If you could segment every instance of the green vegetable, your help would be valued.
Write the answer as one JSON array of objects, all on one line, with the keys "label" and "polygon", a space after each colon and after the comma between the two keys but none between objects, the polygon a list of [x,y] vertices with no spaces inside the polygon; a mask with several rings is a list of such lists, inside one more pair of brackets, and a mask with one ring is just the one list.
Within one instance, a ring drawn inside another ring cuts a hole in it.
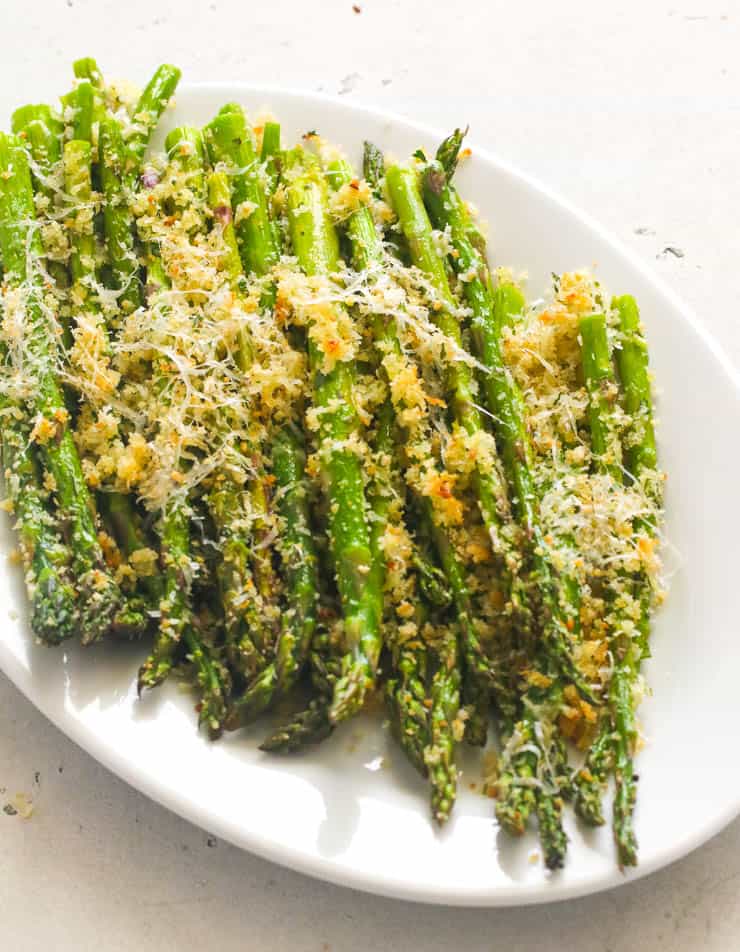
[{"label": "green vegetable", "polygon": [[57,355],[53,327],[49,326],[43,306],[41,277],[37,269],[28,267],[30,248],[32,262],[43,257],[40,234],[32,225],[35,216],[31,178],[26,151],[18,138],[0,133],[0,250],[5,270],[5,280],[12,287],[25,287],[27,319],[26,344],[35,370],[33,412],[40,415],[54,431],[54,437],[40,443],[40,453],[44,466],[53,480],[59,509],[69,528],[68,540],[72,555],[72,569],[78,584],[81,640],[86,644],[99,640],[109,628],[120,602],[120,590],[106,568],[96,529],[93,503],[85,482],[79,458],[68,423],[69,417],[54,367]]}]

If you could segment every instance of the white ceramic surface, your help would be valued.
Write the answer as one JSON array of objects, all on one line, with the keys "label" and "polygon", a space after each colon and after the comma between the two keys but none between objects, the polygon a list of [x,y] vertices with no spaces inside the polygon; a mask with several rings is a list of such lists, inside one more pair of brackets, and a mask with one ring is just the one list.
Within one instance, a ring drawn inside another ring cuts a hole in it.
[{"label": "white ceramic surface", "polygon": [[[455,818],[441,835],[429,823],[424,785],[408,767],[375,718],[345,724],[326,745],[308,755],[285,760],[270,758],[254,749],[259,732],[230,736],[215,746],[196,734],[191,698],[170,685],[137,702],[133,684],[142,649],[125,645],[82,651],[74,646],[54,651],[35,646],[28,635],[20,577],[9,571],[0,578],[0,667],[51,720],[100,761],[153,798],[232,842],[298,870],[358,888],[424,901],[474,905],[508,905],[557,900],[609,887],[625,881],[616,869],[609,831],[585,831],[569,820],[570,848],[566,870],[550,876],[535,858],[535,837],[513,842],[496,830],[490,802],[467,788],[479,779],[476,757],[466,758]],[[740,649],[735,633],[740,597],[734,581],[738,514],[734,502],[738,454],[730,435],[740,428],[739,384],[732,370],[675,297],[593,222],[503,163],[479,153],[472,142],[474,157],[458,174],[461,191],[474,199],[491,226],[491,252],[494,260],[528,272],[530,296],[543,291],[551,271],[590,265],[610,291],[635,293],[642,307],[659,393],[661,460],[668,473],[668,560],[674,570],[670,600],[658,617],[647,676],[655,694],[644,702],[641,716],[648,743],[639,760],[641,778],[637,825],[641,846],[641,866],[626,878],[647,873],[690,851],[740,811],[740,766],[733,755],[740,696],[735,685]],[[236,99],[252,111],[268,104],[282,121],[286,142],[312,127],[343,145],[357,161],[363,137],[402,157],[417,147],[432,148],[441,136],[406,121],[316,97],[236,85],[183,87],[166,123],[204,123],[223,102]],[[0,546],[8,550],[14,543],[5,519]]]}]

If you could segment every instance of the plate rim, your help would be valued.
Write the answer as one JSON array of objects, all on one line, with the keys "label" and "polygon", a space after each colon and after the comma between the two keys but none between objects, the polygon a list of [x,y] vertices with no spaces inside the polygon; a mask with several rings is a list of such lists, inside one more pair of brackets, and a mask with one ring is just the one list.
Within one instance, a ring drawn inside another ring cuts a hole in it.
[{"label": "plate rim", "polygon": [[[255,855],[314,878],[348,888],[386,897],[419,903],[463,907],[513,907],[564,901],[619,887],[664,868],[706,843],[740,814],[740,790],[716,816],[627,873],[620,872],[615,863],[614,870],[568,884],[550,882],[461,891],[452,884],[445,888],[394,880],[392,874],[381,874],[340,866],[326,857],[311,856],[253,832],[240,831],[226,820],[209,813],[206,806],[176,794],[150,774],[133,769],[129,760],[84,727],[83,722],[65,713],[53,715],[43,696],[34,696],[33,677],[10,654],[5,661],[0,652],[0,670],[55,727],[107,769],[141,793],[182,818]],[[707,348],[740,400],[740,372],[693,310],[637,253],[597,220],[537,178],[489,150],[476,146],[474,136],[470,143],[474,156],[493,166],[583,224],[667,300]],[[428,139],[441,138],[446,134],[434,126],[413,120],[395,111],[353,102],[339,101],[335,96],[272,84],[221,80],[204,82],[185,82],[178,88],[176,99],[183,95],[274,96],[366,116],[374,120],[397,124]]]}]

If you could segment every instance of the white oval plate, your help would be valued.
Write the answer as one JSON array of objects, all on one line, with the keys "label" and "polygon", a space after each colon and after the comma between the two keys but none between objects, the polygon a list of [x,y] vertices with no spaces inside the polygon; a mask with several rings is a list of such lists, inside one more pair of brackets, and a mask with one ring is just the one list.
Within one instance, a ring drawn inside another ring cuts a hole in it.
[{"label": "white oval plate", "polygon": [[[477,754],[466,759],[459,800],[449,827],[439,834],[430,823],[425,784],[413,773],[376,716],[342,725],[331,740],[305,755],[284,759],[262,754],[255,747],[265,729],[229,736],[214,745],[196,732],[192,696],[169,684],[137,702],[134,677],[143,652],[141,646],[45,649],[30,639],[20,573],[9,570],[0,576],[0,667],[50,720],[105,765],[152,798],[225,839],[279,863],[340,884],[406,899],[464,905],[512,905],[559,900],[618,885],[626,879],[617,869],[609,830],[584,831],[569,816],[570,847],[565,870],[553,875],[544,872],[534,835],[515,842],[496,829],[491,802],[468,788],[480,780]],[[642,307],[659,391],[661,461],[668,473],[667,534],[677,553],[670,597],[657,620],[647,677],[654,694],[645,701],[640,713],[647,743],[638,760],[641,777],[636,823],[640,842],[640,865],[627,879],[650,872],[687,853],[723,827],[740,811],[740,759],[735,755],[740,712],[738,619],[740,615],[738,490],[740,406],[737,376],[677,298],[597,225],[531,180],[473,148],[473,158],[459,172],[459,186],[490,223],[492,260],[529,272],[529,295],[542,293],[552,272],[590,265],[611,292],[633,292]],[[358,162],[364,137],[402,158],[418,147],[433,150],[442,135],[401,119],[317,97],[234,84],[183,87],[165,122],[203,124],[228,100],[240,101],[250,112],[268,105],[282,122],[286,143],[312,128],[344,146]],[[14,543],[7,518],[3,520],[0,545],[8,553]]]}]

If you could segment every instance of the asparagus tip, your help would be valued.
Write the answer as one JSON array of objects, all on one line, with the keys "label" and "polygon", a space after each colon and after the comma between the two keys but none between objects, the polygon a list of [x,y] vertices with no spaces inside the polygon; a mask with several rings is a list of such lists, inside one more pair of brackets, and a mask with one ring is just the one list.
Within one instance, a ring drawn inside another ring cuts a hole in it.
[{"label": "asparagus tip", "polygon": [[309,744],[316,744],[329,737],[333,731],[334,727],[329,718],[326,704],[322,701],[313,701],[307,709],[296,714],[291,722],[279,729],[263,741],[259,747],[260,751],[276,753],[288,753],[293,752]]},{"label": "asparagus tip", "polygon": [[88,645],[99,641],[108,633],[112,626],[121,601],[121,594],[117,585],[110,576],[98,570],[93,570],[81,578],[79,585],[81,609],[80,614],[80,636],[82,645]]},{"label": "asparagus tip", "polygon": [[329,720],[335,725],[359,712],[363,707],[370,682],[364,669],[358,665],[351,666],[346,674],[336,682],[331,706],[329,710]]},{"label": "asparagus tip", "polygon": [[137,693],[140,698],[145,688],[153,688],[159,686],[166,678],[172,669],[172,664],[170,659],[166,659],[156,660],[152,658],[148,658],[140,668],[138,673],[137,682]]},{"label": "asparagus tip", "polygon": [[524,835],[529,817],[535,805],[534,794],[530,788],[512,785],[504,797],[496,802],[496,816],[499,823],[508,833],[517,836]]},{"label": "asparagus tip", "polygon": [[78,619],[74,604],[74,591],[68,584],[61,582],[56,572],[51,571],[39,576],[32,598],[31,623],[35,635],[43,641],[50,644],[58,644],[72,636],[76,631]]},{"label": "asparagus tip", "polygon": [[537,808],[540,836],[540,840],[544,855],[545,865],[549,870],[554,871],[563,867],[566,853],[568,840],[562,825],[563,799],[559,796],[553,796],[549,794],[541,794],[538,798]]},{"label": "asparagus tip", "polygon": [[270,707],[275,697],[277,684],[277,676],[275,664],[270,664],[264,671],[251,681],[246,690],[231,706],[225,717],[223,727],[229,731],[236,730],[247,725],[255,720]]}]

